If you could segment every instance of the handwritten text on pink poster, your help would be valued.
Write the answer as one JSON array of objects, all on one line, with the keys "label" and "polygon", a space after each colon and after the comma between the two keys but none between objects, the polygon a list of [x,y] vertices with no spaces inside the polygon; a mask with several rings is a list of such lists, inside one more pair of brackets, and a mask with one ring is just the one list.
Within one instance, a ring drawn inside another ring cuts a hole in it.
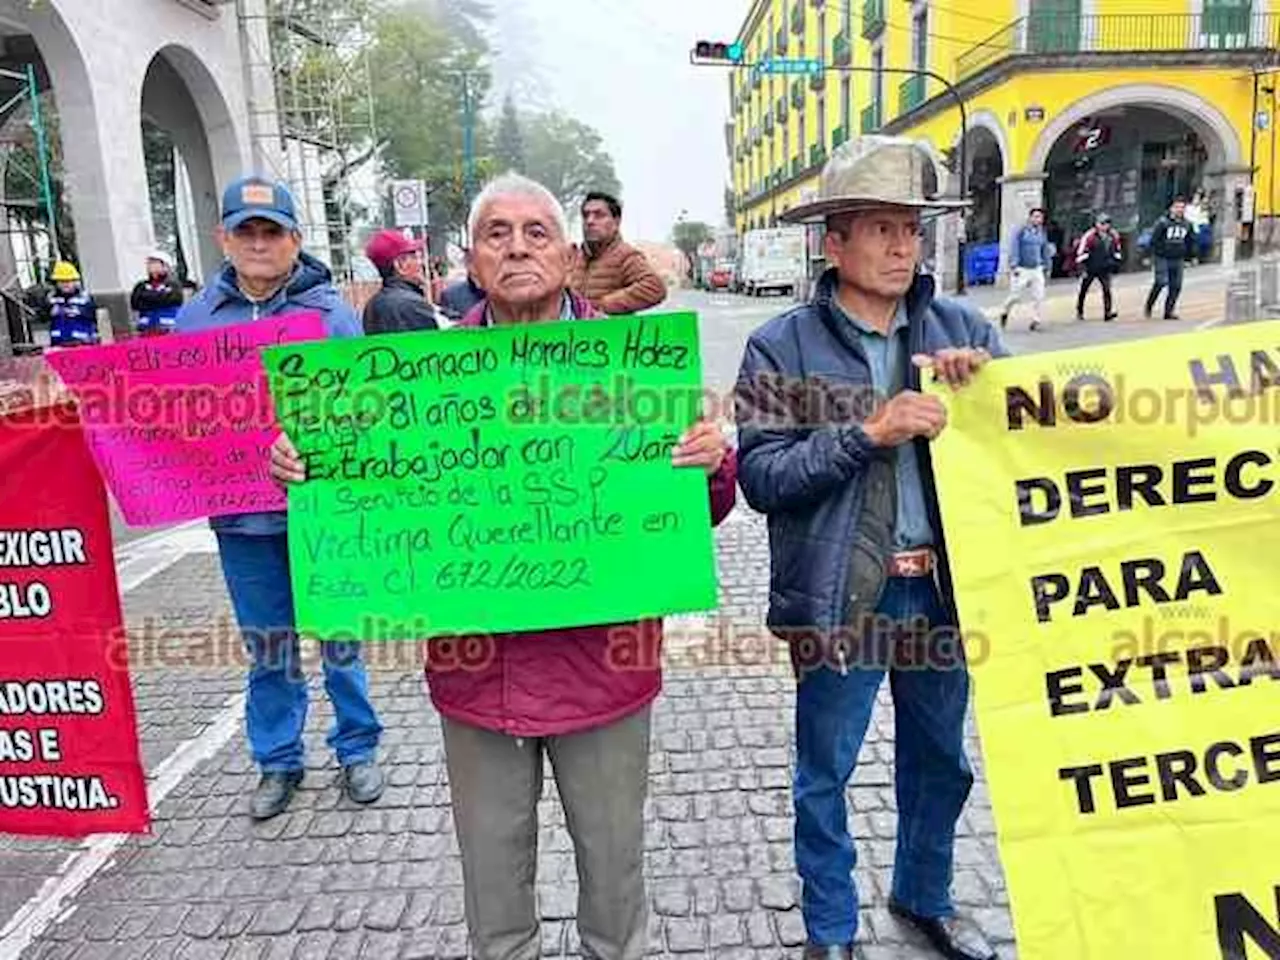
[{"label": "handwritten text on pink poster", "polygon": [[325,326],[319,313],[296,313],[205,331],[136,339],[113,345],[53,351],[45,356],[76,397],[94,455],[107,484],[130,526],[151,526],[211,516],[285,510],[286,496],[270,478],[268,449],[278,430],[259,349],[279,343],[323,339]]}]

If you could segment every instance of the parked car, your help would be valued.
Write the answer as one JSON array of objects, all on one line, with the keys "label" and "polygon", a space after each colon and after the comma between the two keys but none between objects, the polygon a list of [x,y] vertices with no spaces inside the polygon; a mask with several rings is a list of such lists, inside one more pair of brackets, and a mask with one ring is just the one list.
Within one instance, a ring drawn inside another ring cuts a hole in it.
[{"label": "parked car", "polygon": [[713,290],[724,290],[731,289],[734,283],[736,271],[733,261],[720,261],[711,271],[708,278],[709,288]]}]

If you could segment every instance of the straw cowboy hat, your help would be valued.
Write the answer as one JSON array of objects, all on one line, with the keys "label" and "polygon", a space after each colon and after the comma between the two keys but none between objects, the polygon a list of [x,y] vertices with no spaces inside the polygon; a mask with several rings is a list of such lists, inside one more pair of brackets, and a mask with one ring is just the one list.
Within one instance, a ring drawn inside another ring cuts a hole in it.
[{"label": "straw cowboy hat", "polygon": [[965,200],[945,200],[925,191],[925,172],[933,166],[930,156],[918,142],[907,138],[876,135],[868,135],[853,138],[835,149],[823,170],[817,199],[779,213],[779,219],[790,223],[810,223],[823,221],[831,214],[875,207],[896,206],[937,213],[968,208],[972,204]]}]

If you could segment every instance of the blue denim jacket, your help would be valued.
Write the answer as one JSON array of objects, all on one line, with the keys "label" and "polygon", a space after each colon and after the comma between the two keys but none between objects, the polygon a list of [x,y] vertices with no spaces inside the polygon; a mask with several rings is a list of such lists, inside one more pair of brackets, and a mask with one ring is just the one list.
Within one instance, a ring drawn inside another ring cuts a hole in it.
[{"label": "blue denim jacket", "polygon": [[1010,254],[1010,263],[1011,267],[1032,268],[1040,267],[1049,268],[1051,257],[1047,235],[1043,227],[1034,227],[1029,224],[1023,226],[1014,236]]}]

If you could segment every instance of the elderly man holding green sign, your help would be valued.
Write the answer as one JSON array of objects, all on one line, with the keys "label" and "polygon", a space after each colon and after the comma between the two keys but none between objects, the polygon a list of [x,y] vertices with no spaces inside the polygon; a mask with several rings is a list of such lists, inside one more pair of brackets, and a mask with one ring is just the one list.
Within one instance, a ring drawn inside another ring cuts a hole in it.
[{"label": "elderly man holding green sign", "polygon": [[[639,960],[647,949],[647,907],[643,876],[644,808],[649,766],[650,707],[661,689],[661,620],[648,618],[636,622],[519,632],[493,632],[482,638],[486,656],[462,666],[441,663],[433,643],[426,671],[432,698],[442,718],[454,818],[463,861],[466,914],[475,956],[481,960],[521,960],[542,955],[535,892],[538,801],[542,794],[543,756],[550,758],[576,852],[579,881],[578,927],[585,955],[603,960]],[[564,209],[543,185],[508,173],[489,184],[475,200],[469,218],[470,268],[487,297],[462,318],[459,328],[512,327],[551,321],[584,321],[604,316],[567,288],[572,257]],[[734,508],[737,458],[714,423],[696,422],[685,431],[669,456],[673,469],[706,471],[712,523],[718,523]],[[273,475],[284,483],[306,480],[305,460],[283,434],[272,450]],[[636,557],[636,578],[662,578],[661,570],[640,570],[644,558]],[[464,334],[448,332],[424,336],[454,339]]]}]

